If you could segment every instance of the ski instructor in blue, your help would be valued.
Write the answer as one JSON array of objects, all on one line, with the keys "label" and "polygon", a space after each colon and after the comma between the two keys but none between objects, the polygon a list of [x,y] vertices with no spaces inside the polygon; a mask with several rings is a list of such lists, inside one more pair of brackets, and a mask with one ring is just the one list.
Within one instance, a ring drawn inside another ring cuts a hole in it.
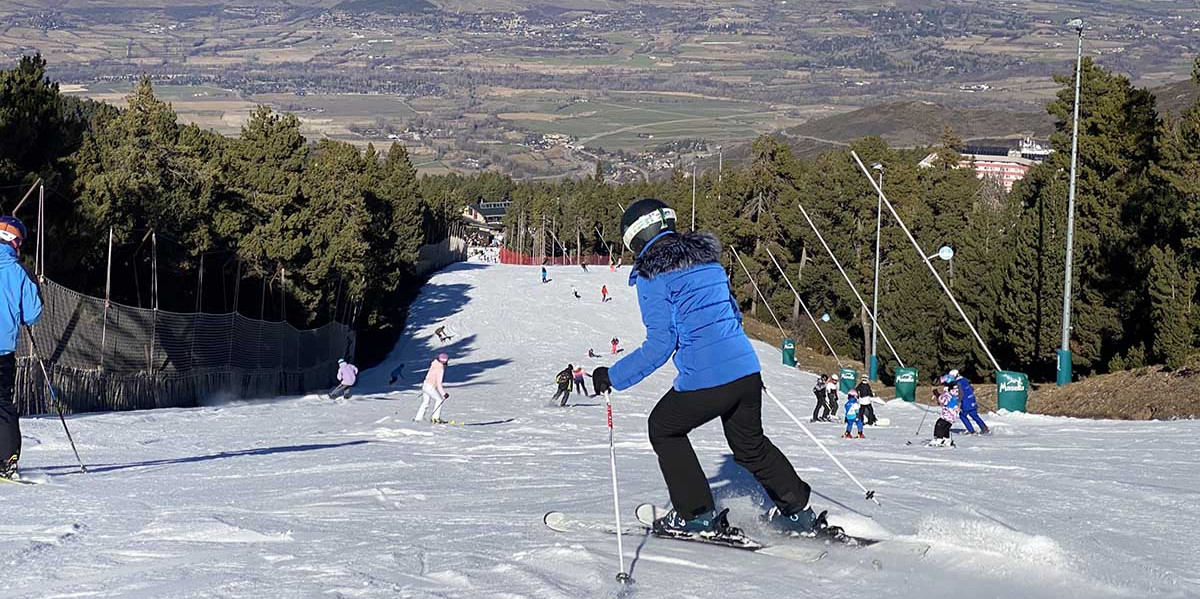
[{"label": "ski instructor in blue", "polygon": [[646,198],[633,203],[622,215],[621,228],[625,245],[636,255],[629,281],[636,289],[647,341],[610,368],[598,367],[592,375],[596,393],[627,389],[643,380],[673,357],[678,373],[673,385],[652,410],[648,421],[649,437],[667,485],[673,509],[654,523],[655,532],[716,537],[740,534],[727,523],[727,509],[718,512],[708,482],[687,436],[692,430],[719,417],[736,462],[753,474],[775,504],[766,514],[768,525],[782,532],[811,536],[822,528],[809,504],[810,488],[797,474],[786,456],[764,435],[761,422],[762,386],[759,361],[742,328],[740,311],[730,291],[726,273],[720,263],[721,243],[711,233],[675,232],[676,213],[660,200]]}]

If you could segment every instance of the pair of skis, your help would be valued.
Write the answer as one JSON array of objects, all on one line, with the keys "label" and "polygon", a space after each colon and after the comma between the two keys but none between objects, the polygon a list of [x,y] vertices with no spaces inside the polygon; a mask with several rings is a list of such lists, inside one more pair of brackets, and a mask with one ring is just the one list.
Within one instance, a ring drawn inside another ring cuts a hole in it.
[{"label": "pair of skis", "polygon": [[[828,546],[836,544],[851,547],[869,547],[883,541],[848,535],[837,526],[828,526],[816,537],[795,537],[780,535],[780,539],[803,541],[799,542],[763,543],[746,535],[736,528],[726,535],[707,535],[656,531],[653,526],[654,520],[663,516],[664,512],[652,504],[646,503],[638,506],[635,512],[638,523],[617,528],[610,522],[595,519],[575,517],[559,511],[550,511],[543,516],[543,523],[555,532],[599,532],[611,534],[649,534],[661,538],[723,546],[810,563],[818,561],[828,554]],[[930,549],[928,545],[918,544],[909,548],[911,552],[922,555]],[[819,520],[825,519],[823,512]]]}]

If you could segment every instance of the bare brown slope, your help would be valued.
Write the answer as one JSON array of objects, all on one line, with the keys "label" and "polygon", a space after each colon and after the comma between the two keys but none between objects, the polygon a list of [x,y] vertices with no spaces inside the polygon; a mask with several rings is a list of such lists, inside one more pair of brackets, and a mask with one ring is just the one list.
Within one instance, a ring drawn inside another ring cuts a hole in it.
[{"label": "bare brown slope", "polygon": [[1159,367],[1147,367],[1134,370],[1090,377],[1062,388],[1046,385],[1037,390],[1030,396],[1029,411],[1035,413],[1093,418],[1146,420],[1152,419],[1195,418],[1200,415],[1200,371],[1191,369],[1169,372]]},{"label": "bare brown slope", "polygon": [[934,144],[948,125],[963,139],[1016,137],[1028,133],[1037,138],[1046,138],[1053,131],[1054,119],[1044,112],[1021,112],[999,109],[956,108],[923,101],[904,101],[882,104],[816,120],[785,130],[785,135],[838,142],[849,142],[876,134],[893,146],[908,147]]}]

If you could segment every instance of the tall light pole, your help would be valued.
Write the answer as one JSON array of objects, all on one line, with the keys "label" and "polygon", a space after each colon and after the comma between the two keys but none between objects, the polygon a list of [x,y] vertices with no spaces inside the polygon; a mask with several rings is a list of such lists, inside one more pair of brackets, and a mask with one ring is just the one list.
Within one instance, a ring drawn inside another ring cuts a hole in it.
[{"label": "tall light pole", "polygon": [[1069,348],[1071,308],[1073,248],[1074,210],[1076,191],[1078,134],[1079,128],[1080,95],[1082,52],[1082,42],[1085,25],[1081,19],[1074,19],[1065,25],[1076,30],[1078,38],[1074,104],[1072,145],[1068,205],[1067,235],[1065,263],[1062,327],[1062,346],[1057,352],[1057,385],[1061,387],[1070,383],[1072,376],[1072,356]]},{"label": "tall light pole", "polygon": [[718,204],[719,206],[721,201],[722,185],[723,159],[723,146],[718,146],[719,155],[718,170],[717,192],[718,194]]},{"label": "tall light pole", "polygon": [[[884,167],[881,163],[875,163],[872,168],[879,173],[879,185],[880,191],[877,202],[877,216],[875,249],[873,308],[873,323],[877,323],[879,316],[878,310],[879,288],[880,244],[882,208],[882,194]],[[873,324],[872,329],[871,354],[869,358],[869,377],[871,381],[878,381],[878,361],[877,354],[878,324]]]},{"label": "tall light pole", "polygon": [[695,231],[696,196],[696,162],[693,158],[692,179],[692,195],[691,218],[691,230]]}]

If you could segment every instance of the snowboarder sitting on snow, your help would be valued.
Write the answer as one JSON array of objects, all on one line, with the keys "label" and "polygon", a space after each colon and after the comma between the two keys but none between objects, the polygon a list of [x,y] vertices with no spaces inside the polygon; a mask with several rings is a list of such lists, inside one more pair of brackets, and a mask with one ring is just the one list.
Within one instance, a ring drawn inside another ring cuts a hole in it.
[{"label": "snowboarder sitting on snow", "polygon": [[593,349],[589,347],[588,353],[588,357],[591,358],[597,358],[602,357],[597,354],[595,354]]},{"label": "snowboarder sitting on snow", "polygon": [[345,398],[349,398],[351,394],[350,388],[355,384],[358,371],[357,367],[343,359],[338,359],[338,367],[337,376],[339,383],[329,394],[329,399],[333,399],[340,394]]},{"label": "snowboarder sitting on snow", "polygon": [[561,401],[560,406],[566,406],[571,391],[573,366],[571,363],[565,369],[557,373],[555,380],[557,384],[557,390],[551,401],[558,400],[561,394]]},{"label": "snowboarder sitting on snow", "polygon": [[581,299],[581,296],[574,285],[571,285],[571,290],[573,294],[576,299]]},{"label": "snowboarder sitting on snow", "polygon": [[847,392],[847,397],[845,405],[845,412],[846,430],[842,438],[852,438],[851,431],[853,426],[857,423],[858,433],[858,438],[865,438],[863,431],[863,419],[858,401],[858,390],[852,389]]},{"label": "snowboarder sitting on snow", "polygon": [[40,319],[43,306],[36,284],[32,281],[18,259],[19,249],[26,234],[26,228],[20,220],[12,216],[0,217],[0,313],[3,317],[0,321],[0,478],[16,479],[22,443],[17,406],[13,400],[16,369],[16,348],[21,325],[33,325]]},{"label": "snowboarder sitting on snow", "polygon": [[874,402],[871,398],[875,397],[869,384],[869,377],[863,374],[856,389],[858,393],[858,399],[864,422],[868,426],[875,426],[877,419],[873,408]]},{"label": "snowboarder sitting on snow", "polygon": [[414,422],[423,421],[425,412],[430,403],[434,403],[434,409],[431,418],[431,423],[440,424],[445,422],[440,418],[442,406],[449,397],[443,386],[444,374],[449,360],[447,353],[441,353],[431,363],[425,379],[422,384],[422,402],[413,420]]},{"label": "snowboarder sitting on snow", "polygon": [[958,383],[961,410],[960,418],[966,429],[966,435],[977,434],[971,422],[973,420],[979,425],[981,434],[989,434],[989,428],[979,416],[976,396],[972,386],[966,378],[959,376],[959,370],[951,370],[947,375],[950,384]]},{"label": "snowboarder sitting on snow", "polygon": [[826,394],[826,384],[828,379],[827,375],[821,374],[813,390],[814,396],[816,400],[816,405],[813,411],[811,422],[824,421],[828,421],[829,409],[825,402]]},{"label": "snowboarder sitting on snow", "polygon": [[759,360],[742,327],[740,310],[729,289],[726,273],[720,263],[721,247],[716,237],[708,233],[675,233],[675,212],[658,199],[641,199],[630,206],[622,217],[623,240],[636,257],[629,282],[635,285],[647,340],[611,368],[599,367],[592,373],[596,394],[631,388],[673,358],[678,374],[673,385],[652,410],[648,420],[649,437],[667,485],[673,509],[652,525],[657,532],[736,536],[741,532],[727,524],[727,510],[718,511],[709,484],[687,436],[691,431],[719,417],[735,461],[753,474],[775,504],[765,517],[771,527],[796,534],[815,535],[822,524],[809,506],[810,488],[798,475],[786,456],[763,434],[761,417],[762,385]]},{"label": "snowboarder sitting on snow", "polygon": [[941,407],[938,419],[934,427],[934,439],[928,445],[933,446],[953,447],[954,443],[949,436],[952,424],[958,420],[957,405],[957,398],[949,392],[944,383],[944,379],[939,378],[934,381],[932,393],[935,401]]},{"label": "snowboarder sitting on snow", "polygon": [[572,373],[575,391],[581,393],[585,396],[589,396],[584,379],[585,375],[584,368],[581,366],[573,369]]}]

